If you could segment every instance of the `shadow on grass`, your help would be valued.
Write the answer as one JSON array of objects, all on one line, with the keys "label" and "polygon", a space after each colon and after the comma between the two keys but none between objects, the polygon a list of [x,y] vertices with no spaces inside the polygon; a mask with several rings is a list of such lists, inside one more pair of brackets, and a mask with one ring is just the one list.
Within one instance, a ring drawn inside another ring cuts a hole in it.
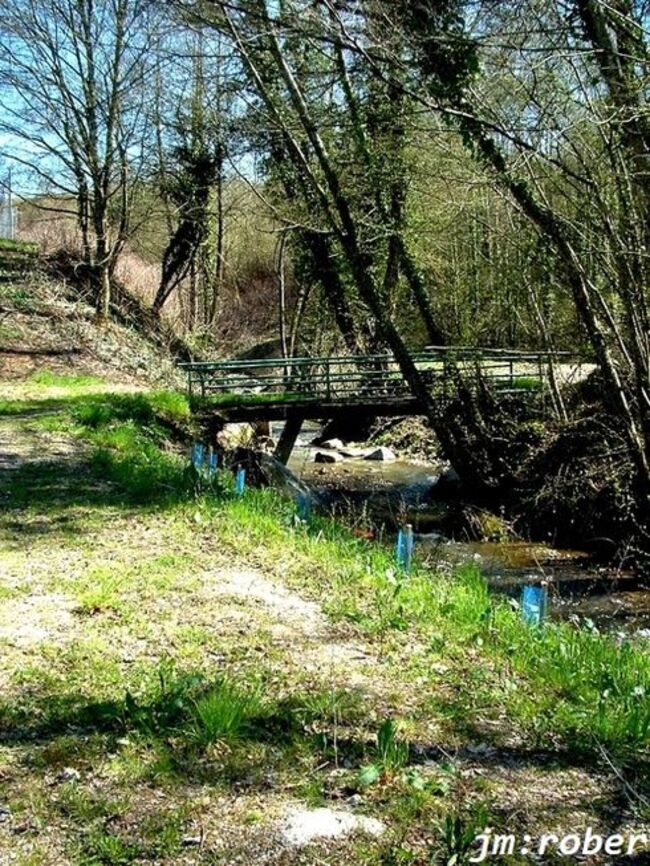
[{"label": "shadow on grass", "polygon": [[[127,745],[124,761],[135,760],[134,769],[139,776],[159,780],[227,785],[233,791],[263,792],[287,771],[305,770],[305,788],[322,796],[329,767],[342,766],[350,773],[339,782],[338,797],[366,791],[361,782],[362,769],[381,759],[378,732],[368,727],[370,718],[363,693],[327,690],[276,697],[272,682],[222,676],[211,680],[201,673],[178,671],[173,665],[161,663],[142,697],[126,691],[122,699],[96,702],[79,693],[61,695],[27,690],[10,702],[0,703],[0,745],[16,749],[31,772],[60,771],[69,766],[89,766]],[[455,748],[445,744],[405,744],[404,760],[389,773],[405,796],[417,796],[422,787],[410,789],[408,778],[428,780],[435,797],[445,796],[445,788],[438,789],[442,778],[458,789],[449,796],[462,796],[468,771],[507,785],[511,771],[522,771],[518,794],[526,800],[526,771],[540,769],[545,771],[584,768],[582,756],[563,751],[497,745],[486,749],[484,739],[481,749]],[[549,795],[539,807],[547,820],[583,811],[615,829],[630,812],[632,786],[642,792],[643,769],[637,768],[637,776],[624,783],[615,780],[595,799],[592,790],[570,789],[570,804],[552,793],[553,775],[533,783],[536,791],[541,783],[549,786]],[[513,816],[510,806],[494,811],[511,827]],[[379,783],[378,796],[385,796],[386,780]]]},{"label": "shadow on grass", "polygon": [[[176,460],[149,462],[145,454],[136,461],[105,449],[98,449],[86,457],[63,457],[53,460],[28,462],[14,469],[4,470],[4,478],[0,480],[0,504],[4,512],[0,519],[0,525],[12,533],[35,536],[50,533],[70,534],[83,530],[83,517],[75,518],[73,508],[129,506],[146,506],[150,508],[165,508],[190,498],[193,493],[192,477],[186,467]],[[38,517],[31,519],[25,512],[38,511]]]},{"label": "shadow on grass", "polygon": [[47,395],[18,399],[0,398],[0,418],[69,413],[83,422],[95,427],[113,421],[132,420],[144,425],[161,420],[176,424],[181,424],[188,421],[190,414],[189,405],[185,396],[179,392],[165,391],[156,392],[116,393],[97,391],[84,391],[80,393],[71,387],[71,393],[54,396]]},{"label": "shadow on grass", "polygon": [[[5,747],[30,748],[27,760],[32,765],[40,755],[50,756],[49,764],[64,765],[72,753],[81,759],[104,736],[106,750],[113,752],[123,737],[157,753],[159,763],[173,777],[210,780],[216,776],[233,780],[257,778],[257,771],[287,760],[287,756],[299,752],[317,757],[319,762],[332,760],[336,752],[353,766],[361,766],[371,735],[337,739],[336,730],[359,729],[363,718],[363,694],[346,691],[298,692],[277,700],[259,680],[246,682],[223,676],[211,680],[202,675],[161,668],[156,688],[145,697],[136,697],[127,690],[122,699],[96,702],[79,693],[57,694],[27,690],[11,701],[0,702],[0,743]],[[67,741],[62,753],[60,740]]]},{"label": "shadow on grass", "polygon": [[210,679],[198,672],[181,672],[163,663],[156,672],[156,685],[143,697],[136,697],[128,689],[120,700],[90,701],[83,693],[53,694],[51,690],[38,691],[30,688],[13,702],[3,701],[0,705],[0,740],[6,743],[41,741],[71,731],[80,736],[96,733],[114,733],[122,735],[134,731],[164,739],[172,735],[186,738],[202,748],[214,742],[256,739],[279,743],[288,741],[298,732],[325,722],[357,724],[363,716],[364,698],[361,692],[329,690],[310,692],[299,692],[280,698],[273,697],[260,679],[247,680],[223,675]]},{"label": "shadow on grass", "polygon": [[[195,493],[197,478],[180,455],[172,452],[168,446],[169,439],[184,440],[189,412],[186,399],[173,391],[147,394],[99,394],[69,395],[61,398],[26,401],[0,401],[0,417],[15,417],[26,412],[51,414],[38,442],[25,457],[17,447],[16,465],[9,464],[0,475],[0,504],[8,510],[34,509],[45,512],[52,507],[146,505],[150,507],[166,507],[189,498]],[[6,526],[13,531],[39,534],[58,527],[46,513],[41,520],[22,523],[14,514]],[[47,430],[71,432],[71,454],[54,454],[48,460]]]},{"label": "shadow on grass", "polygon": [[[419,743],[411,747],[414,762],[425,760],[443,762],[453,755],[454,761],[465,767],[479,768],[486,776],[495,771],[524,771],[528,769],[559,770],[585,769],[601,773],[616,781],[606,800],[610,810],[614,801],[623,807],[636,798],[641,806],[650,793],[650,762],[636,744],[615,757],[596,742],[594,735],[577,730],[566,730],[560,740],[551,730],[543,733],[522,729],[522,742],[514,745],[504,741],[504,730],[492,726],[488,728],[468,714],[465,698],[446,699],[439,706],[450,722],[449,727],[452,738],[465,744],[450,752],[436,744]],[[650,807],[647,802],[644,807],[650,820]]]},{"label": "shadow on grass", "polygon": [[[111,734],[119,738],[135,732],[157,744],[170,744],[181,764],[191,754],[195,755],[215,744],[259,743],[281,747],[300,741],[327,758],[336,739],[337,758],[347,766],[361,766],[372,746],[374,732],[367,728],[368,715],[363,692],[329,690],[293,693],[277,699],[261,681],[221,676],[210,680],[200,673],[179,671],[163,663],[156,673],[156,686],[143,697],[137,697],[127,690],[122,699],[96,702],[79,693],[57,695],[48,690],[40,692],[31,689],[13,701],[0,703],[0,742],[7,744],[43,743],[62,735],[71,733],[83,740],[94,734]],[[599,765],[586,749],[503,744],[499,738],[476,728],[470,723],[459,723],[450,734],[450,740],[457,743],[460,736],[467,744],[459,747],[445,743],[413,742],[407,744],[407,766],[455,763],[484,770],[538,768],[568,769]]]}]

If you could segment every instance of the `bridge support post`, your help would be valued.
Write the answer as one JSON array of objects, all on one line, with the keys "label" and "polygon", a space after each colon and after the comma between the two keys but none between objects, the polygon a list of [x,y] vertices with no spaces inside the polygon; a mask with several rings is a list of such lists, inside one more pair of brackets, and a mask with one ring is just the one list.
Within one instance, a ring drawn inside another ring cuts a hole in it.
[{"label": "bridge support post", "polygon": [[302,427],[304,419],[302,415],[293,413],[288,415],[287,419],[274,453],[276,459],[285,465],[288,463],[296,441]]}]

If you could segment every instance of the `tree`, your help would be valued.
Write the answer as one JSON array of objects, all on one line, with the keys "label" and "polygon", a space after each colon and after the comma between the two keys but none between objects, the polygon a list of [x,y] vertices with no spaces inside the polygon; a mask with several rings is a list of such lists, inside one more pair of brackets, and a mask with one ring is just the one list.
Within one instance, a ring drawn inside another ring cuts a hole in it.
[{"label": "tree", "polygon": [[[385,4],[384,13],[394,26],[403,26],[411,38],[420,79],[420,99],[433,111],[440,112],[456,127],[469,147],[553,250],[580,321],[606,381],[609,395],[624,430],[635,469],[635,483],[641,524],[646,524],[650,481],[650,350],[648,306],[650,199],[648,180],[650,156],[647,92],[649,54],[642,5],[631,0],[539,3],[532,0],[500,5],[495,12],[486,2],[479,35],[466,24],[469,5],[422,0],[413,4]],[[518,97],[501,104],[492,97],[487,73],[475,80],[442,70],[441,59],[445,49],[435,28],[443,6],[455,22],[454,56],[465,57],[466,69],[490,68],[492,61],[484,45],[501,38],[500,68],[502,80]],[[545,59],[547,72],[540,73],[540,57]]]},{"label": "tree", "polygon": [[227,171],[238,126],[234,95],[236,82],[229,73],[229,56],[219,37],[193,25],[192,16],[181,17],[180,26],[159,41],[159,67],[156,88],[156,117],[158,164],[155,176],[156,184],[167,208],[168,239],[163,254],[161,280],[152,306],[158,315],[170,297],[180,288],[179,300],[186,311],[186,324],[189,329],[210,327],[214,324],[224,284],[226,267]]},{"label": "tree", "polygon": [[150,128],[144,97],[150,58],[152,26],[151,0],[4,0],[0,24],[4,47],[0,61],[0,128],[12,145],[3,154],[56,196],[57,202],[48,206],[77,216],[83,259],[96,288],[98,318],[108,318],[111,299],[111,278],[119,255],[130,233],[131,204],[141,175]]},{"label": "tree", "polygon": [[[494,473],[485,474],[480,460],[472,460],[463,436],[444,414],[444,405],[435,398],[412,357],[403,334],[395,321],[392,294],[395,264],[403,267],[406,256],[401,229],[402,215],[394,207],[384,206],[394,195],[395,177],[388,173],[387,197],[379,199],[372,193],[372,184],[381,171],[360,185],[356,173],[367,175],[366,163],[355,164],[346,145],[350,123],[350,101],[341,100],[341,82],[336,40],[328,40],[333,30],[331,9],[300,3],[267,4],[262,0],[241,0],[237,3],[213,1],[193,6],[206,26],[216,28],[230,39],[246,74],[249,91],[265,111],[267,128],[275,132],[296,181],[296,188],[311,222],[301,226],[326,237],[339,253],[339,270],[349,281],[384,347],[392,352],[409,387],[433,425],[449,456],[465,468],[465,476],[482,489],[495,483]],[[299,53],[291,42],[292,26],[296,20],[305,39]],[[379,139],[373,157],[381,155],[383,142]],[[375,208],[368,210],[368,197]],[[319,58],[313,66],[312,53]],[[412,280],[415,274],[404,274]]]},{"label": "tree", "polygon": [[[405,140],[400,116],[383,109],[384,93],[368,92],[369,77],[349,68],[344,51],[323,49],[318,33],[333,26],[328,8],[313,9],[307,4],[283,4],[276,9],[264,4],[188,3],[208,26],[218,27],[233,43],[245,67],[252,102],[263,119],[258,126],[269,131],[266,145],[273,177],[283,186],[286,198],[299,207],[286,216],[287,223],[305,228],[293,234],[326,282],[324,292],[349,349],[378,336],[354,334],[368,329],[368,313],[360,312],[360,327],[353,325],[354,307],[366,305],[348,255],[341,249],[320,192],[329,185],[324,167],[322,148],[315,147],[311,134],[302,141],[294,126],[309,119],[327,153],[327,162],[339,180],[357,229],[360,248],[376,271],[382,270],[381,287],[389,294],[388,305],[395,307],[404,281],[408,284],[424,321],[429,341],[439,343],[445,339],[435,322],[428,297],[429,290],[407,246],[404,231],[406,173],[402,159]],[[305,23],[293,37],[287,23],[303,16]]]},{"label": "tree", "polygon": [[[306,211],[319,218],[315,228],[339,251],[351,284],[401,365],[404,376],[427,409],[442,439],[454,447],[417,372],[412,366],[386,290],[399,284],[395,265],[410,284],[422,318],[426,320],[428,295],[418,283],[417,261],[403,245],[405,218],[404,129],[414,105],[465,144],[485,175],[531,225],[545,270],[563,287],[607,383],[608,395],[627,440],[642,512],[650,491],[650,350],[647,303],[648,251],[648,176],[647,41],[640,4],[632,0],[544,3],[539,0],[516,0],[503,4],[457,0],[318,2],[246,0],[232,1],[200,3],[206,19],[230,38],[248,75],[249,87],[266,112],[268,126],[276,131],[296,176]],[[494,422],[476,403],[467,410],[496,480],[507,471],[507,464],[490,445]],[[531,292],[532,317],[540,324],[542,343],[552,346],[536,292]]]}]

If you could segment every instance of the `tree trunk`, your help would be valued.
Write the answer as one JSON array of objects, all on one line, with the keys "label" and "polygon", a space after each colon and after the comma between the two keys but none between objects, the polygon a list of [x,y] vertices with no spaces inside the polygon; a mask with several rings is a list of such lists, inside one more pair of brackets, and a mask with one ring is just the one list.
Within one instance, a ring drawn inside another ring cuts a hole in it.
[{"label": "tree trunk", "polygon": [[98,281],[98,296],[96,312],[96,318],[98,322],[106,322],[110,317],[111,291],[111,278],[110,269],[106,263],[99,266]]}]

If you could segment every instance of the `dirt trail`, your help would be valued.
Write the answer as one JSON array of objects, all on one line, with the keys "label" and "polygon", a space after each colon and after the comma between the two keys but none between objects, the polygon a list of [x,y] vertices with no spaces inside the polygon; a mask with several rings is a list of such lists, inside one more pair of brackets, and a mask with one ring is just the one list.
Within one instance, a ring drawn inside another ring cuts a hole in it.
[{"label": "dirt trail", "polygon": [[[83,572],[97,559],[100,572],[109,562],[116,570],[130,559],[137,562],[144,550],[180,554],[165,521],[145,515],[138,521],[112,513],[87,537],[58,538],[55,544],[46,543],[38,533],[57,532],[50,515],[31,515],[0,558],[0,692],[7,697],[21,692],[21,672],[39,667],[53,653],[74,654],[98,640],[110,638],[110,651],[127,672],[136,664],[154,664],[175,645],[184,629],[205,629],[227,653],[254,649],[263,665],[275,665],[285,673],[291,671],[314,688],[340,687],[367,691],[388,690],[391,685],[375,656],[360,642],[347,640],[329,623],[320,606],[283,586],[276,578],[244,564],[222,565],[190,575],[179,573],[176,587],[141,599],[141,606],[156,633],[143,638],[138,629],[123,628],[110,610],[88,614],[80,603]],[[359,832],[383,833],[383,824],[357,815],[343,804],[333,809],[311,810],[296,796],[270,791],[263,808],[271,823],[263,832],[247,827],[241,814],[242,796],[221,804],[215,826],[207,816],[200,830],[203,845],[209,840],[217,847],[234,842],[254,860],[242,862],[269,862],[312,840],[335,839]],[[14,418],[0,422],[0,482],[25,466],[63,460],[62,475],[67,461],[79,453],[79,443],[64,434],[53,435],[24,419]],[[0,782],[6,777],[30,790],[35,781],[22,765],[30,749],[3,750],[0,736]],[[7,818],[0,822],[0,863],[4,863],[3,850],[31,851],[22,824]],[[42,862],[66,863],[60,850],[52,848]],[[151,807],[145,791],[138,799],[140,812]],[[214,667],[214,651],[208,646],[205,656]],[[46,785],[59,784],[58,777],[45,776]],[[37,527],[33,536],[25,529]],[[260,806],[258,797],[249,806]]]},{"label": "dirt trail", "polygon": [[[64,434],[52,433],[29,424],[28,418],[17,418],[0,420],[0,473],[4,470],[15,470],[28,463],[48,462],[68,458],[82,450],[80,444]],[[2,485],[2,476],[0,476],[0,488]]]},{"label": "dirt trail", "polygon": [[[276,642],[284,645],[306,671],[343,678],[349,686],[367,685],[382,678],[381,666],[361,643],[337,640],[320,606],[287,589],[258,570],[243,568],[239,564],[208,571],[201,575],[192,606],[188,610],[188,621],[195,622],[202,607],[209,609],[206,624],[223,629],[225,619],[232,614],[233,602],[238,614],[234,620],[247,623],[249,628],[269,628]],[[0,610],[0,641],[18,648],[32,646],[40,642],[64,639],[66,629],[73,627],[69,611],[73,606],[71,599],[60,593],[45,593],[40,585],[30,586],[22,582],[22,590],[28,590],[27,596],[17,600],[5,601]],[[66,462],[78,459],[84,450],[83,444],[68,435],[41,430],[21,417],[0,421],[0,491],[4,471],[17,470],[27,465],[63,461],[62,473]],[[38,555],[31,555],[30,568],[32,575],[38,571]],[[4,573],[7,584],[15,587],[19,576]],[[47,560],[51,559],[52,551],[48,549],[40,554]],[[164,535],[162,531],[157,542],[164,549]],[[0,563],[0,580],[4,572]],[[149,537],[150,547],[155,540]]]},{"label": "dirt trail", "polygon": [[208,594],[236,600],[244,609],[246,616],[254,620],[262,615],[265,619],[270,619],[270,630],[275,641],[288,648],[294,659],[305,671],[332,677],[348,687],[363,687],[372,691],[386,691],[386,673],[369,648],[358,641],[340,640],[318,604],[307,600],[255,570],[242,570],[231,566],[206,574],[202,577]]}]

